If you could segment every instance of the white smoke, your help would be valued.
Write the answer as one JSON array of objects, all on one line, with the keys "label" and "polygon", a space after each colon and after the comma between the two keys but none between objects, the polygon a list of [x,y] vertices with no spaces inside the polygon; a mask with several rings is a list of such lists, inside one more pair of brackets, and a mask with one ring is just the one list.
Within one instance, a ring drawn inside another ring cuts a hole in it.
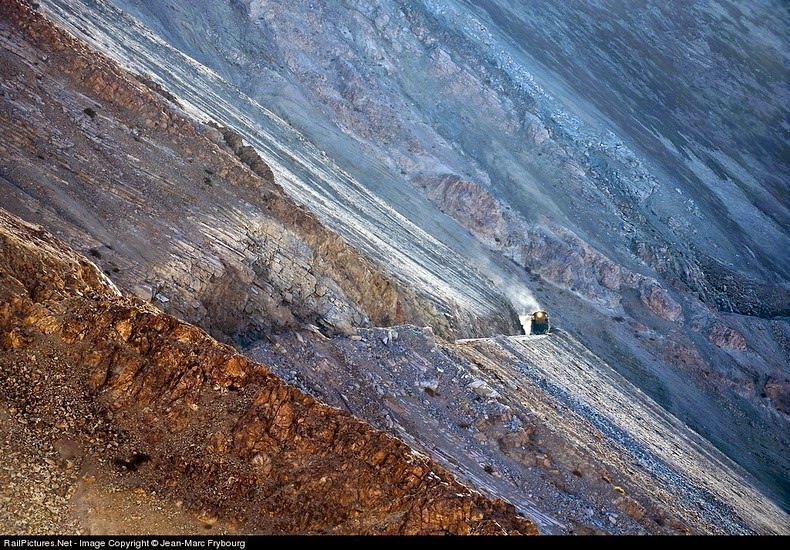
[{"label": "white smoke", "polygon": [[[531,314],[542,309],[530,290],[524,287],[518,288],[511,288],[506,294],[517,311],[519,315],[519,320],[526,335],[530,333]],[[511,285],[515,287],[517,285]]]},{"label": "white smoke", "polygon": [[530,334],[531,316],[534,312],[542,309],[540,305],[530,289],[525,285],[523,281],[515,281],[509,278],[503,273],[502,269],[488,259],[478,261],[478,269],[485,273],[510,302],[514,309],[517,311],[520,322],[525,334]]}]

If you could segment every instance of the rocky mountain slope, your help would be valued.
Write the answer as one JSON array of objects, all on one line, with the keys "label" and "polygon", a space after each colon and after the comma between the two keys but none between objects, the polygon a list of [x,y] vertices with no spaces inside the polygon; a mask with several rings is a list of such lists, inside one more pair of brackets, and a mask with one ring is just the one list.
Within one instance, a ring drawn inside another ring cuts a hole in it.
[{"label": "rocky mountain slope", "polygon": [[[409,534],[537,534],[535,526],[502,501],[492,501],[460,485],[445,470],[397,440],[288,386],[262,365],[253,363],[195,327],[162,313],[138,299],[123,296],[98,269],[41,229],[3,213],[0,218],[2,371],[5,461],[3,467],[4,514],[0,528],[8,534],[26,529],[52,533],[89,527],[84,496],[98,477],[110,480],[101,490],[128,491],[164,502],[169,508],[184,507],[195,519],[220,532],[268,533]],[[12,442],[19,436],[35,443],[23,453]],[[32,457],[34,478],[28,485],[22,467]],[[180,530],[196,531],[187,521]],[[143,526],[120,525],[122,531]]]},{"label": "rocky mountain slope", "polygon": [[[198,16],[182,3],[117,3],[45,2],[36,10],[17,0],[2,4],[2,123],[7,140],[0,145],[3,208],[47,227],[98,265],[120,289],[150,303],[132,302],[151,315],[160,307],[265,364],[287,382],[396,436],[446,468],[464,485],[510,503],[547,533],[787,533],[788,346],[787,286],[776,250],[738,271],[725,255],[709,256],[712,233],[686,240],[685,206],[710,216],[703,202],[678,206],[666,185],[687,186],[601,130],[609,120],[591,107],[582,120],[552,109],[581,99],[554,79],[553,96],[512,72],[524,64],[498,57],[498,80],[487,65],[477,65],[489,20],[474,9],[423,7],[323,7],[311,16],[306,3],[293,6],[308,27],[295,25],[273,5],[255,2],[210,3]],[[186,489],[154,495],[144,489],[156,476],[145,467],[162,435],[140,431],[115,464],[143,487],[138,495],[162,529],[190,530],[183,505],[222,529],[244,529],[229,519],[239,511],[231,501],[206,503]],[[276,478],[272,487],[291,495],[281,531],[366,531],[367,525],[321,514],[305,520],[287,512],[315,488],[312,473],[296,480]],[[9,373],[26,371],[40,356],[10,323],[3,362]],[[557,330],[549,339],[497,336],[521,333],[517,316],[539,306],[549,310]],[[59,497],[73,509],[113,495],[82,483]],[[439,530],[438,524],[389,523],[371,509],[369,531]],[[250,479],[261,465],[225,448],[233,477]],[[77,524],[95,530],[129,529],[89,509]],[[183,388],[182,401],[199,408],[213,381]],[[10,428],[22,440],[38,437],[24,428],[37,417],[24,412]],[[79,451],[99,463],[88,475],[108,476],[108,455]],[[229,412],[214,404],[218,421],[243,418],[241,405]],[[113,342],[117,335],[100,322],[90,337]],[[126,416],[166,422],[167,408]],[[84,350],[67,336],[60,351],[82,358]],[[431,85],[441,90],[446,105],[433,112]],[[44,523],[28,525],[16,514],[12,530],[41,530]],[[388,124],[385,110],[408,126],[421,119],[418,129]],[[450,530],[478,530],[464,515]],[[782,201],[766,214],[781,225]],[[95,47],[137,71],[129,74]],[[430,85],[416,90],[406,74]],[[520,120],[511,130],[489,125]],[[787,239],[781,228],[768,247]],[[205,489],[223,492],[216,477]],[[76,305],[89,319],[98,310]],[[200,435],[190,419],[184,433]],[[164,452],[184,457],[187,446]],[[484,102],[469,90],[482,85]],[[41,474],[62,476],[51,464]],[[388,57],[400,47],[412,55]],[[76,34],[64,34],[48,17]],[[213,461],[201,454],[194,465]]]},{"label": "rocky mountain slope", "polygon": [[3,67],[5,86],[4,126],[13,128],[3,149],[8,206],[70,234],[72,243],[96,259],[117,281],[146,298],[154,297],[164,308],[228,341],[256,341],[264,328],[283,328],[309,322],[331,330],[349,331],[351,327],[407,321],[428,324],[459,334],[473,334],[474,327],[494,333],[518,331],[516,313],[502,296],[489,289],[489,299],[498,304],[497,316],[449,321],[434,305],[360,254],[282,191],[266,165],[233,131],[211,127],[186,118],[171,96],[152,83],[123,73],[115,64],[39,20],[11,12],[35,45],[6,42]]}]

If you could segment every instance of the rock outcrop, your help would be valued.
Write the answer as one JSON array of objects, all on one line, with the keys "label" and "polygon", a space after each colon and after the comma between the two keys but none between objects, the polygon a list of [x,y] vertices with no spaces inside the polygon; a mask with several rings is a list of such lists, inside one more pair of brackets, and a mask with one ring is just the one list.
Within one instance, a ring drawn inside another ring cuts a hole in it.
[{"label": "rock outcrop", "polygon": [[747,347],[746,341],[743,336],[738,331],[727,326],[719,322],[715,322],[707,331],[707,338],[718,347],[728,349],[740,351],[746,351]]},{"label": "rock outcrop", "polygon": [[552,223],[528,224],[503,206],[497,198],[478,184],[453,175],[446,175],[435,178],[419,178],[417,182],[432,202],[488,245],[499,250],[518,264],[557,287],[571,291],[586,300],[610,310],[620,309],[622,294],[631,290],[636,291],[643,306],[659,317],[677,323],[683,323],[682,308],[657,280],[624,268],[582,239],[572,231]]},{"label": "rock outcrop", "polygon": [[495,247],[505,240],[507,228],[501,205],[495,197],[475,182],[461,178],[455,175],[445,175],[440,177],[430,178],[418,178],[417,183],[424,191],[427,197],[441,209],[489,245]]},{"label": "rock outcrop", "polygon": [[[53,446],[66,439],[74,442],[83,458],[69,467],[79,468],[94,459],[105,469],[113,467],[125,472],[118,484],[132,484],[171,503],[178,501],[204,523],[229,532],[268,533],[426,534],[431,533],[484,534],[536,534],[535,526],[502,501],[492,501],[460,485],[447,471],[393,438],[340,411],[308,397],[226,345],[220,344],[196,327],[180,321],[135,298],[124,296],[90,263],[43,230],[0,211],[0,329],[3,408],[32,433]],[[52,401],[57,383],[68,388],[60,401]],[[2,524],[4,532],[20,532],[18,525]],[[25,532],[41,532],[38,525],[27,525]]]}]

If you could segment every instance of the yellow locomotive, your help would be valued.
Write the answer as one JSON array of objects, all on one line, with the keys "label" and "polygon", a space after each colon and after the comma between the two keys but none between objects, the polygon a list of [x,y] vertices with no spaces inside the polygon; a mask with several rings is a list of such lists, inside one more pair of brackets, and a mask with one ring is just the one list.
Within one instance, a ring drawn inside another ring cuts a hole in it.
[{"label": "yellow locomotive", "polygon": [[550,331],[549,317],[546,311],[541,310],[533,313],[530,318],[530,334],[535,335],[548,334]]}]

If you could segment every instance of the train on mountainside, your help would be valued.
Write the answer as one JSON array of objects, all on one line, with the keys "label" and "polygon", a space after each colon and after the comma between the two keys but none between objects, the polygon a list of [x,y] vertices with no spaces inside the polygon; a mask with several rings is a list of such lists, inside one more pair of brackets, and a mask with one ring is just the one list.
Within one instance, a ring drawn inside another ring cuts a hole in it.
[{"label": "train on mountainside", "polygon": [[530,318],[530,335],[540,335],[549,334],[550,328],[549,318],[547,312],[542,310],[540,310],[533,313]]}]

